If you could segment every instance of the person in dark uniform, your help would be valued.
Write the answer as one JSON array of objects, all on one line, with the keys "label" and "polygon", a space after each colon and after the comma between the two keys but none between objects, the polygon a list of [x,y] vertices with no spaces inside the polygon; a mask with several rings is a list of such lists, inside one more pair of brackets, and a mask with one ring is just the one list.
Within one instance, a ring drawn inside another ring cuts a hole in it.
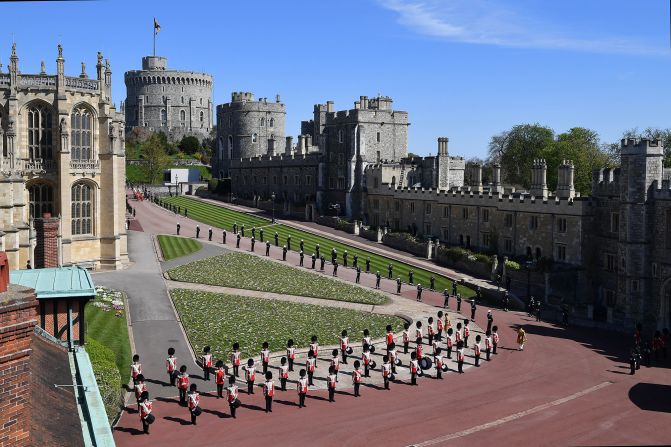
[{"label": "person in dark uniform", "polygon": [[630,375],[634,375],[635,374],[636,366],[636,354],[634,349],[632,349],[630,355],[629,361],[630,367]]},{"label": "person in dark uniform", "polygon": [[336,260],[333,264],[333,267],[332,276],[337,277],[338,262]]},{"label": "person in dark uniform", "polygon": [[334,263],[337,259],[337,252],[336,248],[332,248],[331,255],[331,262]]},{"label": "person in dark uniform", "polygon": [[253,226],[251,231],[252,233],[252,237],[256,237],[256,230],[255,226]]},{"label": "person in dark uniform", "polygon": [[435,290],[435,279],[434,275],[431,275],[430,280],[430,290]]},{"label": "person in dark uniform", "polygon": [[376,283],[375,288],[378,289],[380,288],[380,285],[381,275],[379,271],[376,271]]},{"label": "person in dark uniform", "polygon": [[508,275],[506,275],[505,285],[507,290],[510,290],[511,284],[511,277]]},{"label": "person in dark uniform", "polygon": [[452,283],[452,295],[457,295],[458,289],[457,281],[455,280],[453,280]]},{"label": "person in dark uniform", "polygon": [[287,242],[287,249],[290,250],[291,250],[291,237],[292,236],[288,235],[286,240]]},{"label": "person in dark uniform", "polygon": [[242,237],[246,236],[245,235],[245,231],[244,224],[242,224],[240,228],[240,232]]},{"label": "person in dark uniform", "polygon": [[234,234],[238,234],[238,228],[237,223],[234,223],[232,229],[233,227],[233,232]]},{"label": "person in dark uniform", "polygon": [[196,238],[199,238],[200,230],[200,228],[198,224],[196,227]]},{"label": "person in dark uniform", "polygon": [[177,224],[176,229],[176,233],[179,237],[180,233],[181,225],[178,223]]},{"label": "person in dark uniform", "polygon": [[187,217],[188,217],[188,210],[186,207],[185,210],[184,216]]},{"label": "person in dark uniform", "polygon": [[492,311],[490,310],[488,310],[487,317],[487,332],[491,331],[491,330],[493,323],[493,318]]},{"label": "person in dark uniform", "polygon": [[322,255],[320,258],[320,271],[324,271],[325,263],[325,257]]},{"label": "person in dark uniform", "polygon": [[541,321],[541,305],[542,305],[540,300],[539,299],[536,303],[536,307],[535,311],[536,315],[536,321],[539,322]]},{"label": "person in dark uniform", "polygon": [[367,258],[365,263],[366,269],[366,273],[369,273],[370,271],[370,258]]},{"label": "person in dark uniform", "polygon": [[360,283],[361,270],[360,267],[357,266],[356,269],[356,274],[355,283],[358,284]]},{"label": "person in dark uniform", "polygon": [[239,248],[240,247],[241,235],[240,233],[237,234],[236,243],[236,248]]},{"label": "person in dark uniform", "polygon": [[194,383],[190,385],[188,396],[188,407],[190,412],[191,418],[191,422],[194,426],[197,424],[196,420],[199,414],[200,415],[202,411],[200,408],[200,398],[199,394],[197,390],[197,385]]},{"label": "person in dark uniform", "polygon": [[392,279],[393,275],[393,265],[390,263],[388,266],[388,279]]},{"label": "person in dark uniform", "polygon": [[507,291],[505,291],[503,297],[502,302],[504,311],[506,312],[508,311],[509,301],[509,295]]},{"label": "person in dark uniform", "polygon": [[408,273],[409,280],[409,284],[413,284],[413,280],[414,274],[413,270],[410,270]]},{"label": "person in dark uniform", "polygon": [[208,241],[212,241],[212,239],[213,231],[211,227],[210,227],[208,231]]},{"label": "person in dark uniform", "polygon": [[223,230],[222,235],[222,243],[225,244],[226,244],[226,240],[227,234],[226,230]]},{"label": "person in dark uniform", "polygon": [[397,288],[396,293],[399,294],[401,293],[402,282],[400,277],[399,276],[396,280]]},{"label": "person in dark uniform", "polygon": [[304,254],[302,250],[301,250],[299,254],[299,266],[303,267],[304,263]]},{"label": "person in dark uniform", "polygon": [[416,300],[419,302],[423,301],[422,300],[422,293],[423,289],[421,285],[421,284],[418,283],[417,286],[417,296]]},{"label": "person in dark uniform", "polygon": [[251,251],[254,252],[255,250],[255,238],[253,235],[250,242],[251,242]]},{"label": "person in dark uniform", "polygon": [[269,256],[270,252],[270,249],[271,245],[270,241],[266,241],[266,247],[265,256]]},{"label": "person in dark uniform", "polygon": [[264,242],[264,229],[262,228],[261,227],[259,231],[260,241],[263,242]]},{"label": "person in dark uniform", "polygon": [[299,245],[300,251],[304,251],[304,241],[302,238],[299,243]]},{"label": "person in dark uniform", "polygon": [[479,302],[481,300],[482,296],[481,288],[478,286],[476,289],[476,298]]},{"label": "person in dark uniform", "polygon": [[450,295],[448,291],[448,289],[444,289],[443,293],[444,301],[443,307],[445,308],[449,308],[449,299]]},{"label": "person in dark uniform", "polygon": [[319,258],[320,258],[320,245],[318,244],[316,244],[315,249],[316,257]]},{"label": "person in dark uniform", "polygon": [[313,270],[315,269],[316,257],[315,253],[313,253],[311,257],[311,267]]},{"label": "person in dark uniform", "polygon": [[343,253],[343,265],[346,269],[348,266],[348,254],[346,250]]},{"label": "person in dark uniform", "polygon": [[353,259],[352,266],[355,268],[359,267],[358,266],[358,255],[356,254],[353,255]]},{"label": "person in dark uniform", "polygon": [[462,299],[460,294],[458,293],[456,294],[457,308],[457,312],[460,312],[461,308]]},{"label": "person in dark uniform", "polygon": [[275,246],[279,246],[279,235],[276,231],[274,237]]},{"label": "person in dark uniform", "polygon": [[287,252],[288,250],[286,245],[284,245],[282,251],[283,252],[282,256],[282,260],[285,261],[286,261]]}]

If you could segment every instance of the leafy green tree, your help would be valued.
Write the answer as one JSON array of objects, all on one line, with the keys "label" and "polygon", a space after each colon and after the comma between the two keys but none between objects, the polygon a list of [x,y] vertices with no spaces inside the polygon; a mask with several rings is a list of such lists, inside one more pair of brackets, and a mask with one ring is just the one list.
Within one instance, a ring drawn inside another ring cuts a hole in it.
[{"label": "leafy green tree", "polygon": [[201,147],[199,140],[193,136],[184,136],[180,142],[178,146],[180,151],[186,154],[192,155],[200,151]]},{"label": "leafy green tree", "polygon": [[144,160],[143,171],[145,180],[149,183],[159,183],[162,178],[164,169],[168,167],[170,163],[170,160],[166,152],[167,140],[162,138],[160,133],[152,135],[146,142],[142,144],[142,156]]}]

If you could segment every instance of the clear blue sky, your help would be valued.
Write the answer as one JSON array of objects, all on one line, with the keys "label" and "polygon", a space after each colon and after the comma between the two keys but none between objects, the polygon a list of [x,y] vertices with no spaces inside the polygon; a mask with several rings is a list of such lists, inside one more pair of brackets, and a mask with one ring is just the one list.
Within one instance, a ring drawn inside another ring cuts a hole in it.
[{"label": "clear blue sky", "polygon": [[0,57],[5,72],[13,35],[16,40],[22,72],[38,72],[41,59],[46,61],[48,72],[55,72],[56,44],[62,41],[68,74],[79,75],[81,61],[86,61],[89,75],[93,75],[97,50],[111,59],[114,80],[113,93],[117,104],[125,98],[124,71],[139,68],[142,56],[152,53],[152,18],[157,16],[162,28],[157,40],[157,53],[168,57],[170,67],[209,72],[214,76],[214,104],[229,101],[231,91],[253,91],[257,97],[273,97],[278,92],[287,106],[287,134],[298,135],[300,120],[311,118],[313,104],[334,100],[338,109],[350,108],[359,95],[392,95],[395,108],[410,112],[410,151],[422,154],[435,153],[437,136],[449,136],[451,154],[484,157],[490,137],[518,123],[537,122],[561,131],[577,125],[595,129],[604,141],[617,141],[625,128],[671,127],[669,82],[671,67],[668,2],[660,0],[349,0],[161,1],[104,1],[0,4],[3,27],[0,36]]}]

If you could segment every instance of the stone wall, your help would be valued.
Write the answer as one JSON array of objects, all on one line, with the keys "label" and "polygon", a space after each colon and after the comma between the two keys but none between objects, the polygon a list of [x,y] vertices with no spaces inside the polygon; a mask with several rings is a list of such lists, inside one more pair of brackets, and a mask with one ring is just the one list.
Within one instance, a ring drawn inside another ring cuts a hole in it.
[{"label": "stone wall", "polygon": [[421,242],[412,239],[412,236],[406,233],[388,233],[383,236],[382,240],[383,244],[399,250],[407,252],[420,257],[427,258],[429,241]]}]

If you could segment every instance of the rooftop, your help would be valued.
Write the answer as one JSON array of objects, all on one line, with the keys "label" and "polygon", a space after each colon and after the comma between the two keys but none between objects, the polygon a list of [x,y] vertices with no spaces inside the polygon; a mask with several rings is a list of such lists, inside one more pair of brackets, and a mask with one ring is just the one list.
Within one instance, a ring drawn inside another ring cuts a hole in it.
[{"label": "rooftop", "polygon": [[92,297],[96,294],[94,285],[90,274],[87,270],[76,266],[71,267],[50,268],[38,269],[16,270],[10,272],[10,283],[17,284],[34,289],[38,299],[43,299],[69,297]]}]

